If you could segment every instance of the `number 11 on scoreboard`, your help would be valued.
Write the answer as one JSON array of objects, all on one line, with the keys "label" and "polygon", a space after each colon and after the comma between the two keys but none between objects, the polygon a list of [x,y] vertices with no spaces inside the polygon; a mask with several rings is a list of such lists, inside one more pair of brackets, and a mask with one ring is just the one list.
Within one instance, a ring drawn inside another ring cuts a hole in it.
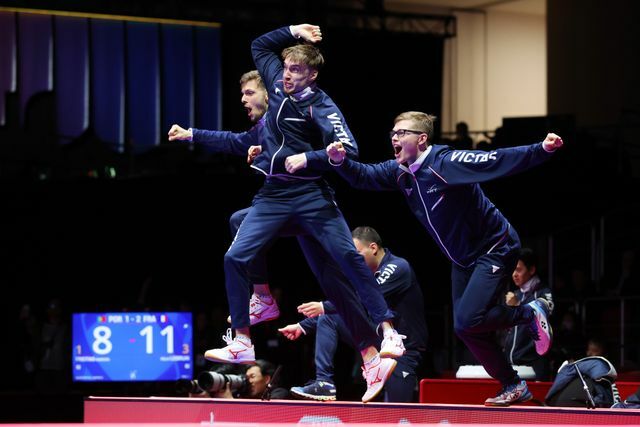
[{"label": "number 11 on scoreboard", "polygon": [[[167,337],[166,342],[166,354],[174,354],[174,344],[173,325],[169,325],[160,331],[160,334]],[[152,325],[148,325],[140,331],[140,335],[146,338],[146,354],[153,354],[153,329]]]}]

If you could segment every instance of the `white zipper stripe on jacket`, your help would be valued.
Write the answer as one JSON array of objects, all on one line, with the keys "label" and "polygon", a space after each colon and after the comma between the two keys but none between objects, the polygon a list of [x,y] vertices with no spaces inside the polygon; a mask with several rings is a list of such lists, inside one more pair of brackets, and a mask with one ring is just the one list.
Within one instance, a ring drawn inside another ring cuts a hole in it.
[{"label": "white zipper stripe on jacket", "polygon": [[281,133],[282,135],[282,143],[280,147],[272,157],[269,173],[269,175],[273,175],[273,166],[275,159],[277,155],[283,148],[285,143],[285,139],[284,134],[281,129],[278,122],[280,114],[283,108],[285,103],[287,100],[287,98],[284,98],[276,116],[276,125]]},{"label": "white zipper stripe on jacket", "polygon": [[441,203],[444,198],[444,194],[442,194],[435,204],[432,206],[431,211],[432,211]]},{"label": "white zipper stripe on jacket", "polygon": [[250,165],[250,167],[255,169],[263,174],[268,177],[285,177],[292,180],[316,180],[322,178],[322,176],[299,176],[287,174],[272,174],[270,175],[260,168],[253,165]]},{"label": "white zipper stripe on jacket", "polygon": [[[416,189],[417,187],[419,197],[427,217],[428,222],[430,226],[437,238],[442,248],[443,248],[447,255],[453,262],[462,267],[468,267],[463,265],[457,261],[453,258],[444,244],[439,234],[431,222],[429,212],[420,190],[420,185],[416,183]],[[417,181],[417,179],[413,173],[410,174],[413,176],[414,181]]]},{"label": "white zipper stripe on jacket", "polygon": [[510,228],[510,224],[508,224],[507,230],[503,235],[487,252],[487,254],[491,253],[507,236],[509,232]]},{"label": "white zipper stripe on jacket", "polygon": [[514,328],[514,337],[511,349],[509,355],[509,360],[512,365],[513,363],[513,352],[514,352],[517,339],[518,327],[518,325],[515,325]]},{"label": "white zipper stripe on jacket", "polygon": [[255,169],[262,173],[266,176],[269,176],[269,174],[263,170],[256,166],[255,167],[252,163],[252,165],[250,165],[250,167]]}]

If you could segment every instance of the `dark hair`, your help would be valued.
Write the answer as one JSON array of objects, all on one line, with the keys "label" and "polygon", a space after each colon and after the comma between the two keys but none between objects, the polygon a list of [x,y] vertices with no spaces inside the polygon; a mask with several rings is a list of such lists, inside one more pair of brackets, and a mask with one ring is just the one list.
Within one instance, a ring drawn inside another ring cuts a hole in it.
[{"label": "dark hair", "polygon": [[523,262],[523,263],[529,270],[533,267],[537,267],[538,263],[538,259],[536,254],[534,253],[532,249],[528,248],[520,248],[519,255],[518,259]]},{"label": "dark hair", "polygon": [[607,353],[607,344],[605,340],[601,337],[599,336],[593,336],[587,340],[587,346],[590,342],[592,344],[600,347],[603,353]]},{"label": "dark hair", "polygon": [[276,368],[274,364],[266,360],[262,359],[257,359],[251,366],[255,366],[259,367],[263,376],[268,376],[273,377]]},{"label": "dark hair", "polygon": [[375,229],[367,226],[362,226],[355,228],[352,232],[352,238],[357,239],[365,243],[376,243],[380,247],[382,247],[382,241],[380,236]]}]

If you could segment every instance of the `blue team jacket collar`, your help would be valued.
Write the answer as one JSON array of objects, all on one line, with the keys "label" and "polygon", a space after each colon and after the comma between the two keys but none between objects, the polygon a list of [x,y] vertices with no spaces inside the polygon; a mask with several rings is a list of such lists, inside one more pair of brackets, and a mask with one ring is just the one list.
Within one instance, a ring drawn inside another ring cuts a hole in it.
[{"label": "blue team jacket collar", "polygon": [[398,166],[404,171],[413,174],[418,170],[426,159],[432,149],[432,145],[429,145],[425,151],[416,159],[416,161],[407,167],[403,165]]},{"label": "blue team jacket collar", "polygon": [[391,253],[387,248],[383,248],[385,252],[385,254],[383,257],[374,274],[374,277],[377,277],[381,272],[380,270],[382,266],[386,265],[389,261],[391,257]]},{"label": "blue team jacket collar", "polygon": [[295,102],[301,101],[310,96],[314,94],[315,85],[312,85],[307,87],[301,91],[290,95],[290,98]]}]

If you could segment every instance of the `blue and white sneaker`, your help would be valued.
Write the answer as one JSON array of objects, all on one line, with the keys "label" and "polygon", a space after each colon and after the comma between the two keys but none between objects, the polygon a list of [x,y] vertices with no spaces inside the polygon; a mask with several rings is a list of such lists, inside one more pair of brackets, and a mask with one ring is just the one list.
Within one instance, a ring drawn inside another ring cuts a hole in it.
[{"label": "blue and white sneaker", "polygon": [[321,401],[336,401],[336,389],[334,385],[328,382],[322,381],[311,381],[301,387],[292,387],[290,390],[293,395],[300,398]]},{"label": "blue and white sneaker", "polygon": [[505,387],[500,391],[496,397],[486,399],[484,405],[487,406],[508,406],[512,404],[525,402],[531,400],[533,396],[528,389],[528,387],[525,381],[521,380],[519,383],[513,384]]},{"label": "blue and white sneaker", "polygon": [[530,306],[534,310],[534,315],[529,326],[529,330],[535,341],[536,352],[540,355],[546,354],[550,349],[552,342],[552,329],[548,319],[549,307],[549,303],[543,298],[538,298],[526,305]]}]

